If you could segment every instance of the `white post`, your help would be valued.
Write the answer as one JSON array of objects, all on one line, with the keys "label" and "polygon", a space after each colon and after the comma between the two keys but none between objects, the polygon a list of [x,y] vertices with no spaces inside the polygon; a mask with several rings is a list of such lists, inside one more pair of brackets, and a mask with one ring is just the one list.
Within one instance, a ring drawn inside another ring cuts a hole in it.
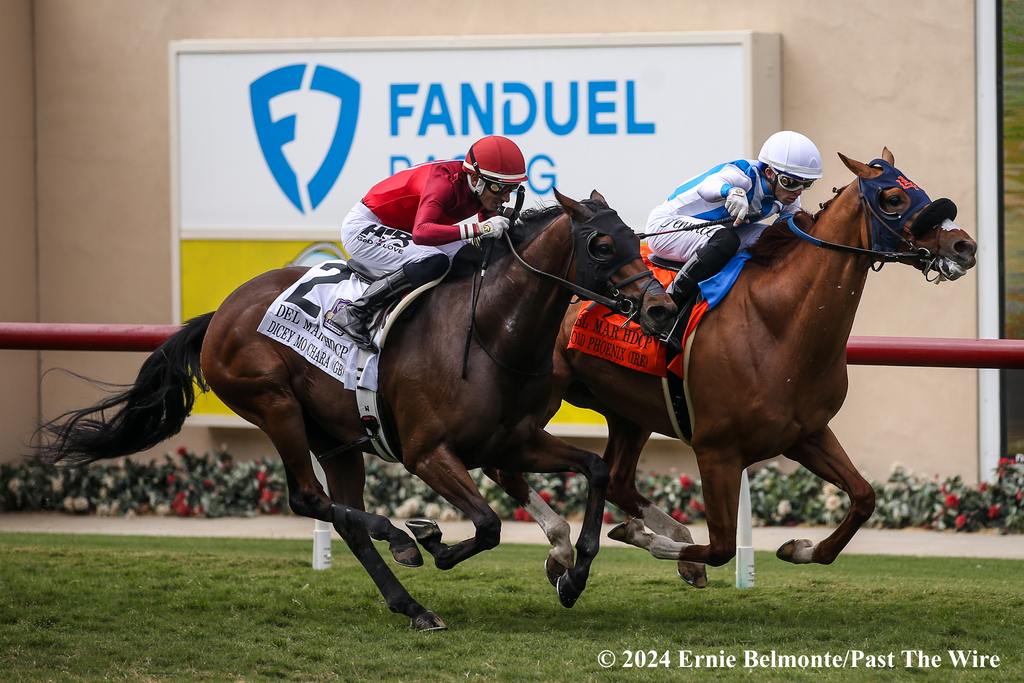
[{"label": "white post", "polygon": [[[315,520],[314,524],[313,539],[312,568],[316,570],[330,569],[332,560],[331,549],[331,536],[333,528],[330,523],[319,520]],[[326,481],[326,476],[316,457],[311,452],[311,459],[314,472],[324,491],[329,493],[329,488]]]},{"label": "white post", "polygon": [[752,544],[752,518],[749,483],[747,471],[743,470],[741,478],[741,484],[737,518],[736,557],[736,588],[752,588],[755,584],[754,551]]}]

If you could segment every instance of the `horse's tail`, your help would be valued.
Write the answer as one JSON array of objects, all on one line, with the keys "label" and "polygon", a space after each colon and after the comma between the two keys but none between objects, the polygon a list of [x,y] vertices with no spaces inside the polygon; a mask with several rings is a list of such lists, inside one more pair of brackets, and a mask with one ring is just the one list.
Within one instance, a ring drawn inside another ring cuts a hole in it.
[{"label": "horse's tail", "polygon": [[[145,360],[133,385],[91,407],[65,413],[39,427],[40,445],[36,447],[36,454],[46,462],[80,466],[101,459],[132,454],[149,448],[179,432],[194,404],[196,384],[204,392],[209,390],[200,370],[200,353],[204,337],[213,316],[212,312],[191,319]],[[109,411],[116,411],[109,419],[104,415]]]}]

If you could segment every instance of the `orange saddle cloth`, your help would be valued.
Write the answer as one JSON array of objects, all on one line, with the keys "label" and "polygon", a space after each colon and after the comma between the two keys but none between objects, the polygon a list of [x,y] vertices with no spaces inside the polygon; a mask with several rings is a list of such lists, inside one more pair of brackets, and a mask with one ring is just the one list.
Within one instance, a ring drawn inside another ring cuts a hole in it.
[{"label": "orange saddle cloth", "polygon": [[[643,373],[664,377],[669,370],[678,377],[683,377],[682,353],[668,360],[666,346],[656,338],[644,334],[639,325],[599,304],[591,304],[582,308],[574,324],[567,347]],[[645,265],[650,268],[662,285],[667,288],[675,276],[675,272],[655,265],[647,259],[650,251],[647,245],[641,245],[641,252]],[[691,311],[682,340],[683,348],[707,309],[707,303],[701,300]]]}]

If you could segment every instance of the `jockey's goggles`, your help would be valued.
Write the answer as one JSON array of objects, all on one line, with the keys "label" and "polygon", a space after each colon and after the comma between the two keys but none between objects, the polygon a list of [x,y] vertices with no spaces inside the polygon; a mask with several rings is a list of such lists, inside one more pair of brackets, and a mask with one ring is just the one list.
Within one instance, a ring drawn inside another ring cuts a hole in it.
[{"label": "jockey's goggles", "polygon": [[788,175],[774,169],[780,186],[785,189],[793,192],[809,189],[815,181],[815,179],[805,179]]},{"label": "jockey's goggles", "polygon": [[520,187],[520,183],[505,184],[490,180],[485,179],[485,189],[496,195],[502,195],[514,192]]}]

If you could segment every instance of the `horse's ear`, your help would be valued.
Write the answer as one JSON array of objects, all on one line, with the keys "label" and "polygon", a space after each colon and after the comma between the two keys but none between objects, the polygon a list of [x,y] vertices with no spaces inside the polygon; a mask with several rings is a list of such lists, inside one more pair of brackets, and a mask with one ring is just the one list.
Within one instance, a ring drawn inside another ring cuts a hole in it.
[{"label": "horse's ear", "polygon": [[872,179],[882,174],[882,169],[874,167],[868,165],[850,158],[841,153],[837,154],[850,171],[859,177],[867,179]]},{"label": "horse's ear", "polygon": [[895,165],[894,161],[894,157],[892,153],[888,148],[884,145],[881,158],[885,161],[891,165]]},{"label": "horse's ear", "polygon": [[556,188],[552,188],[554,194],[557,200],[565,212],[571,216],[575,220],[579,222],[584,222],[589,219],[592,215],[590,210],[582,204],[560,193]]},{"label": "horse's ear", "polygon": [[604,196],[595,189],[591,191],[590,199],[599,203],[607,207],[609,206],[607,201]]}]

